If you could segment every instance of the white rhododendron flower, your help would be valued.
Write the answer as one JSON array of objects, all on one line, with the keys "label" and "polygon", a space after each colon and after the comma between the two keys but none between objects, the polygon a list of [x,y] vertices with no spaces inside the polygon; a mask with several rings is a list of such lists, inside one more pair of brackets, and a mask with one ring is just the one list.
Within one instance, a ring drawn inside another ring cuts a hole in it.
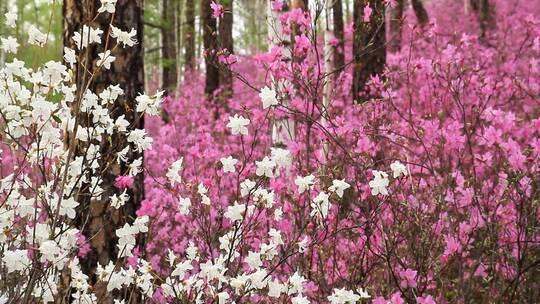
[{"label": "white rhododendron flower", "polygon": [[305,236],[297,243],[298,247],[298,251],[301,253],[303,253],[307,250],[308,246],[309,238],[306,236]]},{"label": "white rhododendron flower", "polygon": [[180,197],[179,200],[179,211],[182,215],[186,215],[189,214],[189,209],[192,205],[190,198],[184,198]]},{"label": "white rhododendron flower", "polygon": [[134,144],[138,152],[141,152],[148,149],[152,146],[153,139],[147,136],[146,131],[147,130],[141,129],[135,129],[131,131],[130,130],[128,137],[127,136],[127,141]]},{"label": "white rhododendron flower", "polygon": [[304,285],[307,281],[305,278],[296,271],[289,279],[288,282],[288,287],[287,294],[290,295],[298,294],[302,294],[304,289]]},{"label": "white rhododendron flower", "polygon": [[307,190],[313,189],[312,188],[314,184],[315,176],[311,175],[307,175],[309,176],[302,177],[298,176],[295,180],[295,183],[298,187],[298,193],[301,194]]},{"label": "white rhododendron flower", "polygon": [[129,175],[131,176],[135,176],[139,173],[142,172],[142,157],[136,159],[130,164],[129,165]]},{"label": "white rhododendron flower", "polygon": [[349,188],[350,188],[350,184],[349,184],[343,180],[333,180],[332,184],[333,185],[329,187],[328,190],[334,192],[341,198],[342,198],[345,190]]},{"label": "white rhododendron flower", "polygon": [[257,252],[249,251],[248,255],[245,259],[244,261],[247,263],[252,270],[256,270],[260,268],[262,265],[261,255],[260,252]]},{"label": "white rhododendron flower", "polygon": [[179,184],[183,181],[182,180],[180,173],[181,170],[183,165],[183,157],[181,157],[181,158],[172,163],[172,164],[168,171],[167,170],[166,176],[173,185],[175,184]]},{"label": "white rhododendron flower", "polygon": [[16,26],[16,22],[18,18],[18,14],[12,11],[9,11],[4,14],[6,27],[7,26],[13,28]]},{"label": "white rhododendron flower", "polygon": [[77,62],[77,56],[75,50],[72,49],[67,47],[64,47],[64,55],[63,57],[66,62],[73,68],[74,66]]},{"label": "white rhododendron flower", "polygon": [[8,38],[0,38],[1,44],[0,48],[5,52],[8,53],[16,53],[19,46],[19,44],[17,41],[17,39],[11,36],[6,37]]},{"label": "white rhododendron flower", "polygon": [[291,304],[310,304],[310,301],[303,295],[300,294],[296,296],[292,298],[291,299]]},{"label": "white rhododendron flower", "polygon": [[362,299],[369,298],[369,296],[366,297],[366,295],[362,289],[360,289],[360,295],[354,293],[353,291],[342,288],[340,289],[334,288],[332,295],[328,296],[328,300],[329,300],[331,304],[353,304],[357,303]]},{"label": "white rhododendron flower", "polygon": [[286,149],[272,147],[271,150],[271,159],[275,162],[278,167],[286,169],[291,167],[292,163],[292,157],[290,151]]},{"label": "white rhododendron flower", "polygon": [[113,208],[118,209],[123,206],[124,206],[126,202],[128,202],[130,197],[129,196],[127,193],[127,190],[125,190],[119,195],[113,194],[110,198],[110,204]]},{"label": "white rhododendron flower", "polygon": [[268,285],[268,296],[274,298],[279,298],[284,291],[285,288],[283,284],[282,284],[277,280],[269,280]]},{"label": "white rhododendron flower", "polygon": [[251,179],[245,179],[240,185],[241,196],[244,197],[251,193],[255,188],[256,187],[256,183],[255,182],[250,180]]},{"label": "white rhododendron flower", "polygon": [[31,265],[30,259],[28,257],[28,250],[17,250],[19,249],[11,251],[7,250],[3,253],[2,261],[7,268],[8,273],[16,271],[23,271]]},{"label": "white rhododendron flower", "polygon": [[86,25],[83,25],[82,31],[82,35],[80,31],[74,33],[73,38],[72,38],[79,50],[81,50],[87,47],[92,44],[101,44],[101,36],[104,32],[98,28],[96,29]]},{"label": "white rhododendron flower", "polygon": [[239,114],[235,114],[234,117],[229,117],[229,122],[226,126],[231,129],[231,133],[234,135],[239,135],[237,134],[246,135],[248,134],[248,130],[247,126],[249,125],[250,121],[250,120],[238,115]]},{"label": "white rhododendron flower", "polygon": [[47,39],[47,35],[38,30],[34,25],[31,25],[28,31],[28,43],[34,45],[43,46],[45,43]]},{"label": "white rhododendron flower", "polygon": [[278,105],[278,101],[276,96],[276,92],[268,87],[264,87],[259,94],[259,96],[261,99],[263,105],[263,109],[267,109],[269,107],[276,105]]},{"label": "white rhododendron flower", "polygon": [[273,170],[276,165],[276,164],[273,160],[268,157],[264,157],[262,161],[256,161],[256,165],[257,167],[256,171],[256,175],[259,176],[273,177]]},{"label": "white rhododendron flower", "polygon": [[327,218],[330,208],[329,196],[326,192],[322,191],[314,198],[310,205],[312,210],[311,211],[310,216],[316,216],[320,219],[322,219]]},{"label": "white rhododendron flower", "polygon": [[98,55],[99,59],[96,61],[96,65],[99,66],[103,66],[106,70],[110,69],[111,65],[111,63],[115,61],[116,57],[112,56],[110,50],[108,50],[104,53],[99,53]]},{"label": "white rhododendron flower", "polygon": [[397,178],[401,176],[401,175],[406,176],[409,174],[405,165],[398,161],[394,161],[390,166],[391,169],[393,173],[393,178]]},{"label": "white rhododendron flower", "polygon": [[228,172],[233,173],[237,170],[235,170],[235,165],[239,162],[231,156],[226,157],[228,158],[221,158],[220,161],[223,167],[223,172],[227,173]]},{"label": "white rhododendron flower", "polygon": [[239,204],[235,201],[233,205],[232,206],[228,206],[227,210],[224,215],[227,218],[233,222],[242,219],[244,214],[246,210],[246,206],[243,204]]},{"label": "white rhododendron flower", "polygon": [[383,171],[373,170],[374,179],[369,182],[369,186],[372,188],[371,193],[371,194],[375,196],[379,194],[386,195],[388,195],[388,191],[387,188],[389,184],[388,174],[387,173]]},{"label": "white rhododendron flower", "polygon": [[158,91],[155,95],[149,96],[145,94],[141,94],[136,97],[137,104],[136,111],[144,113],[151,115],[160,115],[160,107],[163,100],[162,98],[164,91]]},{"label": "white rhododendron flower", "polygon": [[115,7],[117,0],[100,0],[101,2],[101,6],[98,10],[98,13],[108,12],[109,13],[115,13],[116,10]]},{"label": "white rhododendron flower", "polygon": [[119,45],[121,42],[125,48],[127,46],[131,47],[138,43],[135,37],[137,35],[137,31],[133,28],[128,32],[123,31],[115,26],[111,25],[111,37],[116,38]]}]

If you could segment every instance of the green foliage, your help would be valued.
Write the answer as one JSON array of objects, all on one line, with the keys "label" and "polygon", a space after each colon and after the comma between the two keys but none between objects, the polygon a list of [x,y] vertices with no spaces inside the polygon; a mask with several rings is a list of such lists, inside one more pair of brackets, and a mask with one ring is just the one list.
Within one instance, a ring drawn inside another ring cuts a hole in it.
[{"label": "green foliage", "polygon": [[[58,61],[62,59],[63,42],[62,39],[62,1],[54,0],[52,7],[47,1],[27,0],[0,0],[0,35],[1,37],[10,36],[16,37],[20,45],[17,55],[8,54],[5,59],[11,60],[15,57],[26,62],[29,67],[39,66],[48,61],[53,60]],[[41,32],[49,32],[47,46],[44,48],[38,48],[27,43],[28,38],[27,33],[28,27],[32,24],[36,25]],[[16,28],[7,28],[5,25],[5,19],[4,14],[9,9],[15,9],[20,12]]]}]

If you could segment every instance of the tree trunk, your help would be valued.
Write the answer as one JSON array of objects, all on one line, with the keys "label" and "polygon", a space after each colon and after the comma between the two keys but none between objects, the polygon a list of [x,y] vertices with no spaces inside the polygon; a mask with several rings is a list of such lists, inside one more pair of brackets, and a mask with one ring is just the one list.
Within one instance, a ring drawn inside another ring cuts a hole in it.
[{"label": "tree trunk", "polygon": [[389,50],[394,53],[399,52],[401,48],[402,30],[403,18],[404,4],[404,0],[398,0],[396,6],[391,9],[390,22],[390,33]]},{"label": "tree trunk", "polygon": [[411,0],[411,3],[416,16],[421,27],[423,27],[428,24],[429,20],[429,18],[426,10],[423,5],[421,0]]},{"label": "tree trunk", "polygon": [[177,78],[176,51],[175,19],[175,7],[174,2],[177,0],[162,0],[162,24],[161,29],[162,51],[162,89],[168,94],[175,91],[178,83]]},{"label": "tree trunk", "polygon": [[213,62],[216,56],[217,45],[216,41],[217,36],[216,27],[216,20],[212,16],[212,11],[210,7],[212,0],[201,0],[201,10],[203,33],[203,42],[206,73],[205,86],[205,93],[210,99],[219,86],[219,71]]},{"label": "tree trunk", "polygon": [[[356,0],[353,8],[354,28],[353,51],[354,66],[353,67],[353,85],[352,89],[353,99],[357,102],[363,102],[370,98],[369,94],[365,94],[365,86],[370,77],[377,74],[381,74],[384,70],[386,58],[385,39],[385,20],[384,5],[382,0]],[[369,23],[364,22],[364,7],[369,4],[372,10],[372,14]]]},{"label": "tree trunk", "polygon": [[[3,17],[7,11],[7,7],[4,1],[0,1],[0,16],[2,16]],[[0,64],[2,67],[5,62],[5,52],[1,51],[3,52],[0,52]],[[4,33],[4,28],[6,28],[4,22],[0,22],[0,35],[4,35],[7,33]]]},{"label": "tree trunk", "polygon": [[480,40],[485,42],[488,29],[492,27],[494,27],[494,21],[492,9],[491,4],[490,6],[489,0],[479,0],[479,12],[480,34]]},{"label": "tree trunk", "polygon": [[345,0],[345,22],[347,25],[350,21],[351,16],[350,11],[350,5],[349,0]]},{"label": "tree trunk", "polygon": [[[127,222],[131,223],[136,216],[135,212],[144,196],[143,175],[139,174],[135,177],[133,188],[129,190],[130,200],[121,208],[117,210],[108,205],[109,197],[115,193],[120,194],[119,190],[112,186],[117,176],[125,174],[129,168],[125,164],[118,165],[114,158],[118,152],[128,145],[125,135],[116,134],[109,140],[103,139],[100,145],[103,186],[102,200],[88,200],[84,195],[78,198],[81,208],[78,213],[77,221],[81,229],[90,243],[91,249],[86,258],[81,260],[81,267],[86,274],[94,274],[97,264],[105,265],[117,259],[118,251],[115,230]],[[110,110],[113,119],[125,114],[125,119],[132,123],[133,128],[143,128],[143,120],[133,111],[138,93],[144,91],[143,47],[142,43],[143,35],[142,17],[143,7],[142,0],[119,0],[116,5],[116,11],[114,21],[115,26],[125,31],[134,28],[137,32],[136,38],[138,42],[135,46],[125,48],[119,47],[111,54],[117,58],[109,70],[102,70],[95,77],[89,88],[97,94],[101,92],[111,84],[119,84],[126,94],[119,97]],[[64,26],[63,41],[65,46],[74,48],[74,43],[72,39],[74,33],[81,30],[83,24],[89,24],[101,5],[99,0],[64,0],[63,5]],[[88,50],[88,66],[95,67],[98,53],[103,52],[103,45],[91,45]],[[100,28],[106,32],[111,20],[111,14],[101,14],[98,18],[93,21],[92,26]],[[99,303],[107,303],[111,302],[105,287],[98,284],[96,291]],[[84,68],[79,65],[75,75],[78,88],[82,88]],[[81,124],[91,124],[88,114],[78,113]],[[128,164],[143,156],[135,151],[128,155]],[[83,144],[79,142],[78,147],[80,152],[84,149]],[[95,282],[96,278],[91,276],[91,281]]]},{"label": "tree trunk", "polygon": [[338,41],[338,47],[334,50],[333,57],[333,65],[335,69],[342,69],[345,64],[344,51],[344,30],[343,13],[342,0],[334,0],[332,7],[333,23],[333,32],[334,36]]},{"label": "tree trunk", "polygon": [[185,18],[183,9],[184,9],[184,0],[175,0],[175,21],[176,47],[176,58],[177,64],[178,82],[180,83],[182,80],[181,75],[183,68],[183,63],[182,48],[184,41],[184,27],[183,23],[185,22],[184,19]]},{"label": "tree trunk", "polygon": [[293,9],[300,8],[304,10],[307,10],[308,6],[308,0],[291,0],[291,8]]},{"label": "tree trunk", "polygon": [[[324,58],[324,73],[328,75],[336,69],[335,62],[335,54],[339,52],[339,50],[334,49],[330,43],[332,38],[336,36],[335,30],[331,27],[336,24],[334,20],[336,2],[341,2],[338,0],[333,3],[331,1],[327,1],[325,5],[325,10],[326,24],[324,34],[324,46],[323,50]],[[323,96],[322,103],[323,109],[321,117],[321,125],[326,126],[329,110],[331,106],[333,80],[332,82],[330,76],[323,80]],[[325,164],[328,159],[329,147],[327,141],[322,141],[323,153]],[[327,168],[323,167],[323,171]],[[341,4],[339,8],[341,11]],[[343,25],[342,21],[340,25]]]},{"label": "tree trunk", "polygon": [[194,0],[186,0],[185,15],[185,23],[184,46],[184,52],[185,67],[186,71],[194,70],[195,64],[195,34],[195,5]]},{"label": "tree trunk", "polygon": [[[220,45],[223,51],[226,49],[226,55],[234,53],[233,30],[233,0],[229,0],[223,3],[223,5],[225,12],[224,16],[220,19],[219,26],[219,39]],[[226,69],[221,69],[219,77],[219,82],[221,86],[223,99],[227,99],[232,97],[233,91],[233,80],[232,73]]]},{"label": "tree trunk", "polygon": [[479,4],[479,0],[465,0],[465,1],[470,3],[470,7],[475,13],[479,11],[480,6]]},{"label": "tree trunk", "polygon": [[[267,0],[267,24],[269,40],[268,50],[270,51],[273,46],[283,46],[283,53],[282,60],[288,63],[292,60],[290,36],[283,33],[283,28],[279,18],[284,12],[289,11],[289,7],[285,4],[282,11],[278,12],[272,10],[272,0]],[[295,139],[295,125],[294,120],[287,118],[277,118],[272,123],[272,133],[271,135],[273,144],[277,146],[282,145],[286,145],[287,142]],[[272,88],[278,92],[283,92],[284,88],[288,88],[291,83],[287,80],[277,80],[272,77],[271,76]],[[281,100],[282,105],[288,106],[289,102],[289,97],[285,93]]]},{"label": "tree trunk", "polygon": [[[291,26],[291,36],[290,41],[291,49],[295,49],[295,36],[300,35],[300,31],[298,25],[294,22]],[[303,0],[292,0],[290,10],[300,9],[304,11],[304,13],[307,9],[306,2]],[[304,59],[303,58],[299,58],[293,54],[292,59],[293,62],[300,62]]]}]

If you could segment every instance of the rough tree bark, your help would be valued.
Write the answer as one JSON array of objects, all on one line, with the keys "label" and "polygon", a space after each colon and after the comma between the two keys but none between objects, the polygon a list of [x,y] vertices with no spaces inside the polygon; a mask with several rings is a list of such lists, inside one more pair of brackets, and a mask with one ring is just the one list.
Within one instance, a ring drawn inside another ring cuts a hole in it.
[{"label": "rough tree bark", "polygon": [[344,30],[343,11],[342,0],[333,0],[332,10],[333,24],[333,32],[334,36],[338,41],[338,45],[337,49],[333,53],[333,65],[335,69],[341,69],[345,65],[344,50]]},{"label": "rough tree bark", "polygon": [[186,71],[194,70],[195,66],[195,46],[196,48],[195,39],[195,5],[194,0],[186,0],[185,15],[185,23],[184,46],[184,55],[185,67]]},{"label": "rough tree bark", "polygon": [[162,89],[168,94],[175,91],[178,83],[177,75],[176,54],[176,45],[175,22],[175,11],[176,5],[173,3],[177,0],[162,0],[162,20],[161,31],[162,53]]},{"label": "rough tree bark", "polygon": [[[411,0],[411,3],[416,16],[421,27],[423,27],[429,23],[429,17],[427,12],[423,5],[422,1],[420,0]],[[403,2],[403,0],[400,1]]]},{"label": "rough tree bark", "polygon": [[[222,49],[227,49],[227,53],[234,53],[233,28],[233,0],[228,0],[222,2],[225,12],[224,16],[220,19],[219,24],[219,39],[220,45]],[[219,82],[221,86],[222,92],[221,96],[223,99],[227,99],[231,97],[233,93],[233,80],[232,73],[225,69],[221,69],[219,77]]]},{"label": "rough tree bark", "polygon": [[[384,4],[382,0],[358,0],[354,2],[353,13],[354,24],[353,53],[354,64],[353,69],[353,83],[352,88],[353,100],[357,102],[362,102],[367,100],[370,96],[364,92],[365,85],[372,75],[380,74],[383,72],[386,60],[385,33],[385,19]],[[364,7],[369,4],[372,10],[372,14],[369,22],[364,22]]]},{"label": "rough tree bark", "polygon": [[212,11],[210,5],[213,2],[210,0],[201,0],[201,10],[203,33],[203,42],[206,73],[205,84],[205,93],[210,99],[219,86],[219,71],[213,62],[215,57],[215,53],[217,48],[217,41],[216,20],[212,16]]},{"label": "rough tree bark", "polygon": [[[144,195],[142,174],[137,175],[134,181],[133,188],[129,190],[130,200],[121,208],[117,210],[107,205],[108,198],[114,193],[119,193],[113,186],[115,178],[126,173],[129,167],[123,165],[118,165],[115,159],[116,153],[128,145],[125,135],[115,135],[110,140],[104,139],[101,144],[102,167],[103,191],[102,200],[96,200],[88,201],[83,194],[79,199],[81,204],[76,219],[91,245],[91,250],[85,259],[81,260],[82,269],[88,274],[95,273],[95,269],[98,263],[104,265],[116,260],[118,254],[117,241],[115,230],[128,222],[132,222],[136,211]],[[113,24],[123,30],[129,31],[133,28],[137,30],[136,38],[138,42],[135,46],[126,48],[119,47],[111,54],[117,57],[110,70],[104,70],[96,75],[90,89],[98,94],[111,84],[117,84],[124,89],[125,95],[120,97],[112,106],[113,119],[121,115],[125,115],[125,119],[132,123],[133,128],[143,128],[143,120],[134,112],[136,95],[144,89],[143,51],[142,44],[143,34],[142,17],[143,5],[142,0],[119,0],[116,5],[116,11]],[[101,5],[99,0],[64,0],[63,5],[64,26],[63,41],[65,46],[74,48],[74,43],[72,39],[74,33],[81,30],[83,24],[89,24]],[[95,27],[100,27],[106,34],[111,18],[111,14],[102,14],[91,24]],[[91,45],[88,51],[89,59],[89,66],[96,66],[97,54],[103,51],[104,45]],[[104,286],[95,289],[99,303],[107,303],[111,302]],[[83,82],[83,68],[78,68],[75,77],[80,89]],[[142,156],[134,151],[128,155],[128,163]],[[79,115],[82,124],[91,123],[86,116]],[[79,143],[79,152],[84,147]],[[95,282],[95,277],[90,279]]]},{"label": "rough tree bark", "polygon": [[391,9],[390,18],[389,23],[390,21],[390,40],[388,44],[389,46],[389,51],[394,53],[400,51],[401,47],[402,29],[403,18],[404,4],[404,0],[398,0],[396,6]]}]

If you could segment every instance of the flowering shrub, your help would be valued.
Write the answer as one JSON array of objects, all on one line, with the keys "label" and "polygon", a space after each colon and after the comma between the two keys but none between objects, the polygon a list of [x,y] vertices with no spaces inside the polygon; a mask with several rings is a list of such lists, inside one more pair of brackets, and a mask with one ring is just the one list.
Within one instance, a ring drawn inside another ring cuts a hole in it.
[{"label": "flowering shrub", "polygon": [[[107,33],[86,24],[72,37],[76,49],[64,48],[64,62],[49,61],[40,67],[30,67],[15,58],[0,68],[0,104],[1,148],[0,213],[2,232],[0,236],[0,303],[49,303],[66,296],[71,302],[90,303],[97,301],[93,284],[96,279],[106,283],[109,290],[134,284],[147,291],[153,279],[146,270],[144,260],[139,260],[136,268],[122,268],[116,273],[114,263],[98,266],[97,273],[83,273],[79,257],[85,256],[91,249],[87,241],[94,236],[82,234],[86,223],[80,223],[88,211],[82,203],[91,200],[99,201],[105,196],[101,168],[112,166],[117,163],[125,164],[130,170],[115,180],[119,188],[130,188],[134,177],[142,171],[142,157],[131,161],[127,156],[133,151],[141,152],[151,147],[152,140],[143,129],[138,129],[122,115],[112,114],[112,106],[125,91],[114,83],[97,93],[90,90],[94,77],[110,68],[116,58],[112,54],[116,48],[135,46],[135,29],[121,29],[111,25]],[[148,217],[137,217],[116,231],[119,262],[131,256],[138,235],[148,232]],[[135,111],[139,115],[156,115],[161,101],[161,94],[150,96],[140,93]],[[102,158],[101,143],[110,139],[113,134],[127,138],[127,145],[116,155]],[[46,48],[49,35],[32,25],[28,32],[28,44]],[[113,208],[120,209],[129,198],[125,191],[120,196],[113,195],[103,200]],[[16,54],[19,44],[14,37],[1,39],[3,52]],[[92,45],[101,45],[103,49],[96,61],[86,61],[86,49]],[[112,14],[116,1],[104,0],[98,14]],[[7,26],[16,27],[17,14],[6,13]],[[85,75],[82,80],[76,76],[84,62]]]},{"label": "flowering shrub", "polygon": [[[373,303],[404,303],[469,302],[473,300],[522,299],[533,296],[530,291],[538,287],[538,179],[539,133],[538,92],[536,62],[539,22],[525,13],[539,8],[517,1],[511,4],[497,2],[499,31],[493,34],[489,44],[482,44],[472,32],[461,34],[433,7],[436,19],[425,33],[415,28],[404,32],[410,42],[400,53],[391,55],[386,79],[374,76],[368,89],[382,97],[360,105],[351,104],[349,91],[352,75],[347,69],[334,81],[330,108],[323,106],[324,85],[330,80],[321,70],[323,55],[318,50],[308,16],[298,10],[280,14],[282,31],[299,30],[292,46],[274,45],[269,52],[250,58],[242,58],[230,68],[243,77],[237,79],[234,96],[213,120],[213,102],[201,95],[200,81],[186,81],[177,100],[167,100],[163,105],[173,117],[169,125],[157,119],[149,121],[150,133],[157,139],[147,155],[147,197],[138,213],[154,219],[151,225],[152,240],[146,249],[152,267],[165,275],[170,274],[170,259],[186,261],[196,247],[198,260],[188,276],[212,266],[213,275],[206,274],[208,288],[228,293],[219,298],[243,302],[269,301],[291,294],[293,303],[316,302],[355,303],[370,297]],[[289,121],[283,144],[272,137],[277,120]],[[164,283],[158,299],[172,297],[176,280]],[[167,188],[171,165],[181,157],[183,165],[172,169],[180,182]],[[501,15],[511,5],[518,6],[509,17]],[[474,20],[469,20],[461,26],[473,28]],[[500,34],[506,31],[514,33],[512,37]]]},{"label": "flowering shrub", "polygon": [[[84,60],[84,49],[110,35],[115,46],[105,44],[92,74],[110,68],[114,48],[134,46],[135,30],[112,27],[109,33],[86,25],[73,37],[78,49],[64,49],[66,65],[52,61],[34,70],[15,59],[0,69],[0,110],[2,130],[1,225],[0,302],[50,302],[67,289],[74,303],[95,303],[97,284],[103,284],[118,304],[134,296],[150,303],[277,303],[363,303],[437,303],[533,299],[539,287],[539,190],[540,122],[538,104],[540,72],[535,59],[540,51],[540,22],[527,14],[539,9],[530,3],[497,1],[498,30],[481,43],[473,33],[445,32],[453,26],[434,5],[433,23],[424,33],[413,27],[405,32],[409,45],[389,58],[387,75],[372,76],[367,91],[378,97],[360,105],[350,102],[351,68],[336,75],[324,70],[324,55],[311,15],[298,9],[283,13],[281,0],[271,2],[278,19],[276,25],[294,43],[275,43],[269,52],[251,57],[215,60],[222,68],[231,69],[236,77],[234,96],[217,108],[217,98],[203,97],[200,75],[194,72],[184,83],[177,99],[140,94],[135,110],[139,115],[148,115],[146,129],[136,129],[123,116],[113,119],[110,107],[124,91],[113,84],[102,92],[92,92],[73,82],[73,68]],[[129,168],[114,179],[119,192],[105,200],[115,209],[124,208],[134,177],[143,171],[142,157],[130,161],[129,153],[146,151],[144,167],[146,195],[134,219],[117,230],[118,261],[97,267],[96,273],[84,273],[79,264],[89,250],[88,235],[82,235],[75,222],[82,192],[94,200],[102,197],[102,180],[98,171],[107,161],[124,163]],[[128,145],[113,157],[102,158],[99,144],[113,134],[125,136]],[[47,36],[33,27],[28,36],[32,44],[46,46]],[[10,37],[1,41],[3,51],[17,52],[17,41]],[[114,13],[114,1],[103,0],[99,14]],[[171,119],[166,123],[156,116],[161,105]],[[215,18],[223,15],[219,4],[212,3]],[[91,126],[80,125],[80,116],[94,122]],[[17,20],[12,14],[8,18],[13,26]],[[471,28],[466,20],[459,29]],[[145,235],[144,246],[136,240]]]}]

